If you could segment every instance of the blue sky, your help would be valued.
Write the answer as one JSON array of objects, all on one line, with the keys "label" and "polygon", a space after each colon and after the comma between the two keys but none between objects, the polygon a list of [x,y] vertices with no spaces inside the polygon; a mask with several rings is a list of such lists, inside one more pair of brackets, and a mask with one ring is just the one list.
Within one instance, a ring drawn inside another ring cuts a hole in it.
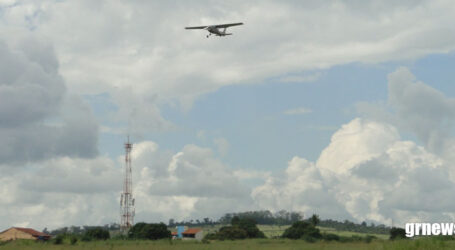
[{"label": "blue sky", "polygon": [[[185,145],[191,143],[206,147],[217,148],[212,141],[216,138],[225,138],[229,143],[228,154],[219,156],[233,168],[245,168],[272,171],[285,169],[287,161],[297,154],[315,162],[323,149],[329,144],[332,134],[341,126],[359,115],[355,105],[360,102],[377,103],[387,103],[387,75],[401,66],[408,67],[418,79],[452,97],[455,90],[455,86],[451,83],[455,76],[453,69],[455,60],[453,53],[430,55],[420,59],[376,64],[351,63],[351,64],[335,66],[329,69],[292,74],[294,76],[318,73],[318,78],[310,82],[280,82],[280,77],[246,85],[236,85],[224,87],[199,97],[188,111],[175,106],[165,105],[161,108],[163,117],[176,124],[177,128],[166,132],[149,134],[145,138],[155,141],[162,147],[176,152]],[[123,154],[123,149],[119,147],[125,136],[106,133],[100,136],[100,150],[115,157]],[[103,102],[97,103],[98,98],[87,98],[96,112],[105,113],[107,108],[115,109],[114,105],[110,106]],[[284,111],[300,107],[310,108],[311,112],[303,114],[286,115]],[[403,137],[420,142],[410,135],[403,133]],[[102,95],[99,99],[105,99],[107,95]]]}]

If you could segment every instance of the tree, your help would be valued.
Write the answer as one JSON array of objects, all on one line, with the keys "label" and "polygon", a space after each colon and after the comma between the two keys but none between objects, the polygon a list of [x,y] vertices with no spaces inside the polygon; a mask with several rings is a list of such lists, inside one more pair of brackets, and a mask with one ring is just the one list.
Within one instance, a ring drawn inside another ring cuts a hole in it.
[{"label": "tree", "polygon": [[238,227],[232,226],[221,227],[220,229],[217,233],[216,235],[216,239],[223,240],[227,239],[231,240],[240,239],[244,239],[248,238],[248,236],[247,232],[243,229]]},{"label": "tree", "polygon": [[88,240],[106,240],[110,238],[110,236],[109,231],[100,227],[97,227],[89,229],[84,233],[83,239]]},{"label": "tree", "polygon": [[171,233],[167,228],[167,227],[164,223],[154,224],[149,224],[141,222],[136,224],[130,229],[128,233],[128,237],[134,239],[149,239],[154,240],[166,238],[171,238]]},{"label": "tree", "polygon": [[310,218],[311,223],[314,227],[315,226],[318,224],[319,224],[320,220],[319,216],[315,214],[313,214]]},{"label": "tree", "polygon": [[294,223],[293,223],[291,227],[285,230],[282,236],[283,238],[298,239],[305,237],[321,238],[322,236],[320,233],[319,229],[318,229],[312,224],[307,222],[299,221]]},{"label": "tree", "polygon": [[255,238],[266,238],[263,232],[259,230],[254,219],[248,218],[239,218],[238,216],[234,216],[231,220],[231,226],[226,226],[221,228],[218,232],[214,234],[210,234],[206,236],[206,239],[214,239],[223,240],[227,239],[232,240],[238,239]]},{"label": "tree", "polygon": [[401,239],[405,239],[406,237],[406,233],[405,229],[401,228],[399,228],[393,227],[390,231],[390,240]]},{"label": "tree", "polygon": [[231,222],[232,226],[240,228],[246,231],[248,239],[249,238],[265,238],[265,236],[263,232],[259,230],[259,229],[256,224],[257,224],[255,220],[250,218],[245,218],[239,219],[238,217],[234,217]]},{"label": "tree", "polygon": [[170,218],[168,224],[170,226],[174,226],[175,224],[175,220],[172,218]]},{"label": "tree", "polygon": [[290,222],[292,223],[302,220],[303,218],[301,214],[296,212],[291,212],[290,217]]}]

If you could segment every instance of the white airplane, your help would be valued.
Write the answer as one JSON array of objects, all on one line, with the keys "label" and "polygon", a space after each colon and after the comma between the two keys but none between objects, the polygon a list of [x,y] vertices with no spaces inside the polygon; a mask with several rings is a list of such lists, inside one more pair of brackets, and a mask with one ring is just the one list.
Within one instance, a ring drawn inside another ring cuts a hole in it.
[{"label": "white airplane", "polygon": [[[243,23],[231,23],[229,24],[223,24],[215,25],[201,26],[185,27],[185,29],[204,29],[208,31],[209,33],[207,36],[207,38],[213,34],[220,36],[232,35],[232,33],[226,33],[226,30],[227,28],[232,26],[243,25]],[[222,29],[224,30],[220,30],[220,28]]]}]

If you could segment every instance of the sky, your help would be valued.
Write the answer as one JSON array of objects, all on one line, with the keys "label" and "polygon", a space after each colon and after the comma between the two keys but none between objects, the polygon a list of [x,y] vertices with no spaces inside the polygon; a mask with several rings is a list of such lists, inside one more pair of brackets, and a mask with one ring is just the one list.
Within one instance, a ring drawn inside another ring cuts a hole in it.
[{"label": "sky", "polygon": [[[120,221],[120,197],[124,167],[124,143],[129,134],[132,142],[133,191],[136,201],[136,221],[153,222],[210,218],[216,220],[225,213],[258,210],[302,212],[305,217],[315,213],[322,218],[401,225],[408,222],[454,222],[455,201],[451,198],[455,190],[455,84],[455,28],[454,24],[455,8],[452,1],[291,1],[180,1],[0,0],[0,136],[3,142],[0,146],[0,229],[15,226],[52,229],[72,225],[101,225]],[[184,27],[243,21],[244,25],[230,28],[231,36],[206,38],[206,30],[184,30]]]}]

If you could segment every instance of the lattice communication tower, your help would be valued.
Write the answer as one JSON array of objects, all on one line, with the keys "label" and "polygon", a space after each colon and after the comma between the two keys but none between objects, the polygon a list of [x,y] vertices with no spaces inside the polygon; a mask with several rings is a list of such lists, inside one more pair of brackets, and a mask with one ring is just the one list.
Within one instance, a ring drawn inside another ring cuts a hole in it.
[{"label": "lattice communication tower", "polygon": [[133,226],[134,222],[135,210],[134,205],[135,201],[133,197],[132,190],[132,173],[131,156],[132,144],[129,140],[129,135],[128,140],[124,145],[126,154],[125,155],[125,172],[123,186],[123,191],[121,195],[120,205],[121,209],[121,219],[120,228],[122,232],[126,232]]}]

